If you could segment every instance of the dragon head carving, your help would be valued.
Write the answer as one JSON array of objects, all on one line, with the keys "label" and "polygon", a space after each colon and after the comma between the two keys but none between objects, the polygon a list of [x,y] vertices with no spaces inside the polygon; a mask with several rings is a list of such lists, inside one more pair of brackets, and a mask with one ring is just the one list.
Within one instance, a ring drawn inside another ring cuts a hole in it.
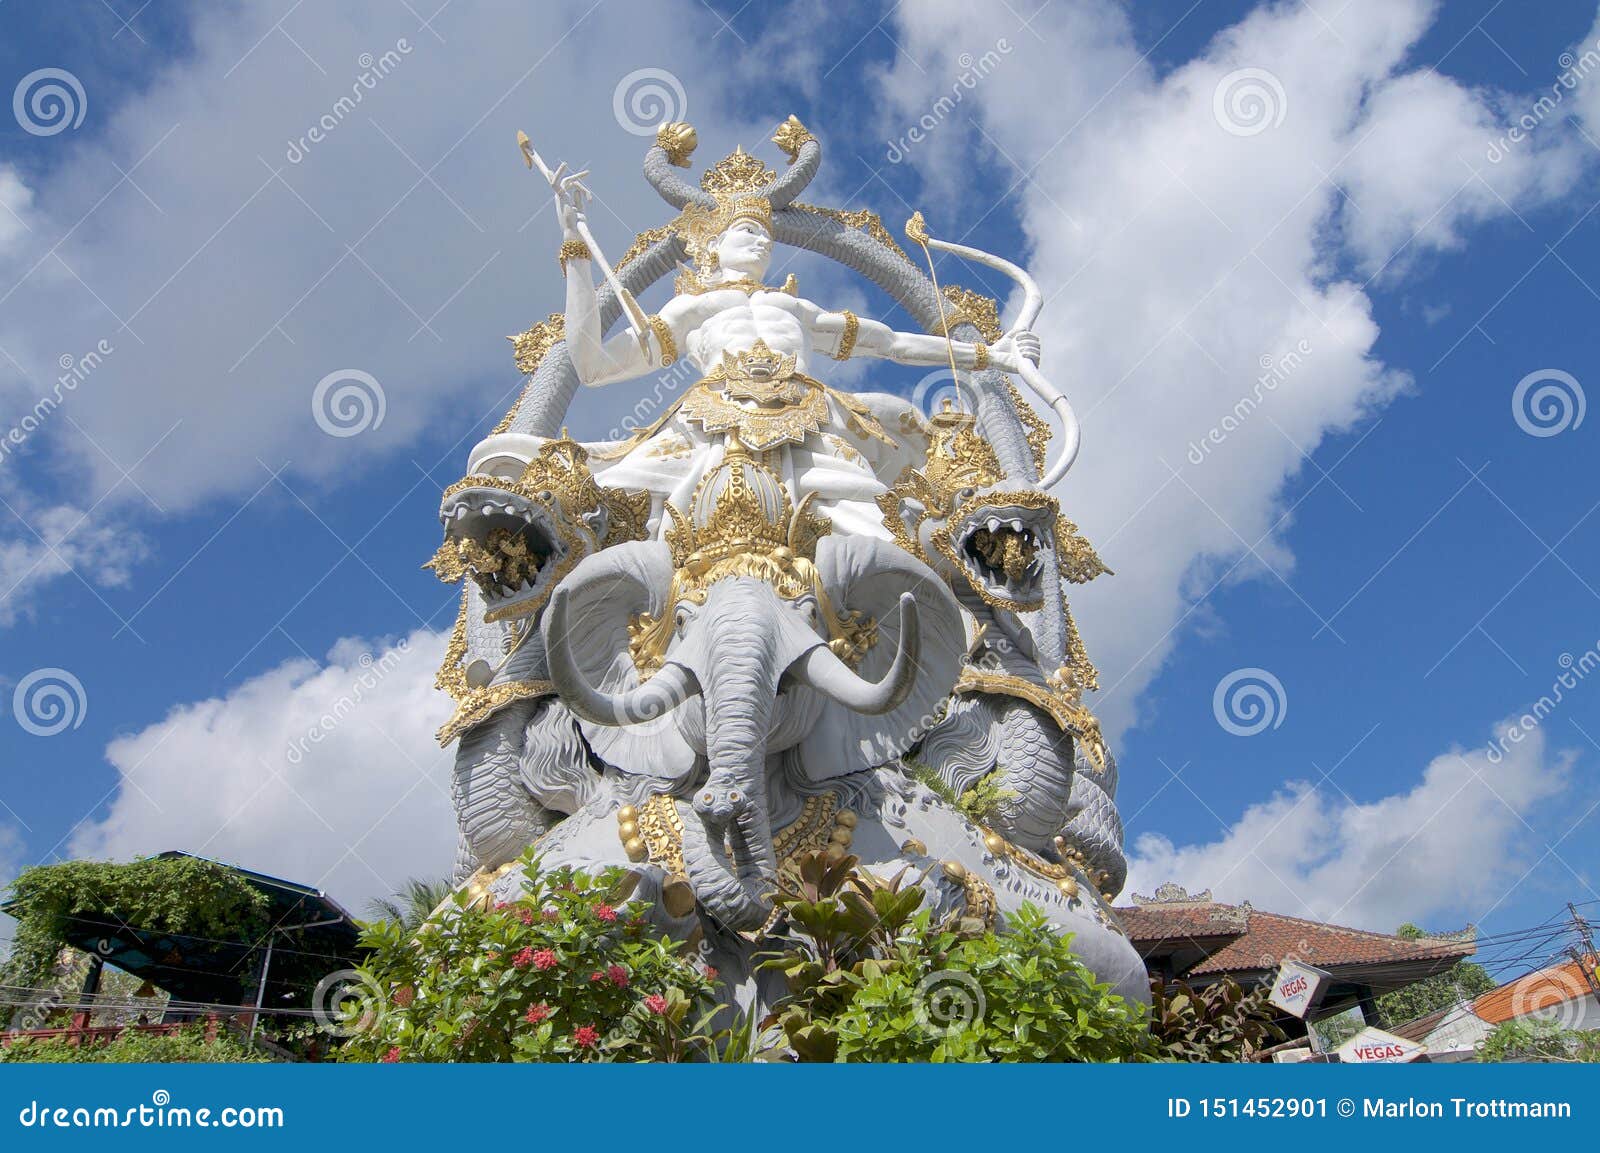
[{"label": "dragon head carving", "polygon": [[543,608],[555,586],[584,556],[621,541],[643,539],[650,510],[650,494],[603,487],[596,482],[587,465],[587,451],[564,434],[545,444],[516,480],[472,474],[446,489],[441,500],[440,515],[446,538],[427,565],[446,584],[470,577],[483,593],[487,622],[532,616]]},{"label": "dragon head carving", "polygon": [[1073,524],[1061,516],[1057,499],[1047,493],[1006,481],[993,447],[977,432],[973,416],[954,412],[946,401],[946,409],[930,418],[930,444],[924,466],[904,470],[893,489],[877,498],[888,528],[900,545],[954,583],[966,582],[991,607],[1017,612],[1038,610],[1043,602],[1043,579],[1047,545],[1054,541],[1062,575],[1077,584],[1109,571]]}]

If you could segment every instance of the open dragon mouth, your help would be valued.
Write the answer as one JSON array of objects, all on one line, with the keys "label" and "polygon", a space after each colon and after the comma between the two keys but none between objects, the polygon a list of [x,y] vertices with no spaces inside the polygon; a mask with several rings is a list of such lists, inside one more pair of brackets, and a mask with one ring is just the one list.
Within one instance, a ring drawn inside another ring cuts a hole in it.
[{"label": "open dragon mouth", "polygon": [[571,551],[557,528],[550,508],[523,495],[487,485],[459,485],[446,494],[439,514],[445,526],[446,539],[429,563],[441,580],[452,583],[464,576],[471,577],[485,597],[487,621],[530,615],[541,607],[556,582],[553,577]]},{"label": "open dragon mouth", "polygon": [[951,524],[949,555],[962,569],[975,590],[992,604],[1014,611],[1031,611],[1041,606],[1043,597],[1043,571],[1048,558],[1045,549],[1053,531],[1056,509],[1052,498],[1033,499],[1034,493],[1025,501],[996,496],[974,500],[958,511]]}]

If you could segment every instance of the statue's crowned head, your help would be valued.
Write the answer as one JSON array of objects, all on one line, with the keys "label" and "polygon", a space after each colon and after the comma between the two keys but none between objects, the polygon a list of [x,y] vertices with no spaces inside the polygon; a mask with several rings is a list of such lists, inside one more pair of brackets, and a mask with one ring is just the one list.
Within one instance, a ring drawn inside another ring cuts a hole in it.
[{"label": "statue's crowned head", "polygon": [[758,280],[764,276],[771,259],[773,211],[771,201],[759,193],[769,187],[775,175],[742,149],[737,149],[702,176],[702,188],[713,195],[715,206],[694,204],[686,208],[678,223],[702,283],[710,283],[727,273]]},{"label": "statue's crowned head", "polygon": [[760,280],[766,272],[772,253],[772,210],[769,200],[752,194],[718,195],[715,210],[694,205],[685,210],[683,224],[688,248],[703,281],[711,282],[724,272]]}]

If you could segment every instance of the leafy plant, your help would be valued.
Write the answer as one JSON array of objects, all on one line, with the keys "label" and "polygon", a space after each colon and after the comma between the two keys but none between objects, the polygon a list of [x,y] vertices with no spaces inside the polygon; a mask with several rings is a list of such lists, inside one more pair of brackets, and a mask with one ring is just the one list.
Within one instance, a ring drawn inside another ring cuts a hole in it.
[{"label": "leafy plant", "polygon": [[1152,1001],[1149,1028],[1162,1059],[1185,1062],[1250,1062],[1258,1051],[1286,1036],[1276,1023],[1266,986],[1247,992],[1231,977],[1227,977],[1198,991],[1182,981],[1167,982],[1152,978]]},{"label": "leafy plant", "polygon": [[395,922],[408,930],[415,930],[451,895],[454,887],[444,878],[431,879],[409,878],[393,897],[369,901],[368,910],[375,918]]},{"label": "leafy plant", "polygon": [[63,946],[70,917],[83,914],[104,915],[116,923],[150,931],[211,937],[257,935],[267,928],[268,898],[235,873],[216,863],[196,858],[146,858],[123,864],[89,861],[69,861],[26,868],[9,886],[18,919],[11,957],[0,976],[0,984],[33,989],[47,984]]},{"label": "leafy plant", "polygon": [[1023,906],[1001,936],[969,923],[934,923],[918,887],[906,884],[906,872],[886,882],[859,871],[854,856],[830,861],[820,852],[799,858],[798,878],[776,899],[790,925],[789,947],[763,958],[761,968],[782,973],[789,989],[766,1021],[780,1028],[783,1042],[767,1051],[766,1057],[804,1061],[1118,1061],[1144,1058],[1151,1052],[1141,1010],[1096,981],[1070,949],[1070,935],[1055,934],[1038,908]]},{"label": "leafy plant", "polygon": [[593,878],[566,868],[540,873],[536,859],[527,854],[525,891],[514,901],[489,907],[464,902],[425,923],[415,934],[390,920],[365,927],[362,944],[373,951],[361,971],[364,998],[344,1007],[357,1028],[338,1055],[346,1061],[679,1061],[702,1056],[711,1039],[704,1028],[717,1008],[712,972],[683,956],[681,943],[649,933],[641,911],[618,912],[629,878],[618,868]]},{"label": "leafy plant", "polygon": [[1563,1028],[1557,1022],[1532,1019],[1506,1021],[1496,1027],[1478,1048],[1477,1060],[1483,1062],[1600,1063],[1600,1031],[1579,1031]]},{"label": "leafy plant", "polygon": [[[1405,1023],[1474,998],[1495,988],[1496,983],[1483,966],[1463,959],[1445,971],[1378,997],[1376,1002],[1382,1024],[1391,1026]],[[1400,926],[1395,935],[1403,939],[1417,941],[1429,936],[1415,924],[1407,923]]]},{"label": "leafy plant", "polygon": [[109,1041],[99,1042],[87,1039],[80,1046],[62,1038],[24,1038],[0,1049],[0,1063],[252,1063],[267,1062],[270,1058],[227,1030],[218,1030],[214,1037],[208,1037],[205,1026],[197,1024],[172,1033],[160,1034],[132,1029],[124,1031]]},{"label": "leafy plant", "polygon": [[949,784],[934,770],[929,767],[908,760],[904,762],[908,774],[935,794],[939,799],[975,824],[986,824],[991,820],[1000,805],[1015,798],[1016,794],[1000,785],[1002,774],[998,769],[986,775],[965,791],[959,791]]}]

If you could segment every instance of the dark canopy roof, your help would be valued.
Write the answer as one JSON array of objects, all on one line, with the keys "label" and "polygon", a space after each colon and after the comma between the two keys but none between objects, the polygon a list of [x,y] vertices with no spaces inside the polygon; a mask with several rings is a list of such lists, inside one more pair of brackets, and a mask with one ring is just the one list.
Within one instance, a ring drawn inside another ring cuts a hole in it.
[{"label": "dark canopy roof", "polygon": [[324,892],[286,880],[178,851],[160,853],[158,859],[198,858],[227,870],[268,898],[269,931],[258,934],[239,934],[224,938],[190,936],[129,926],[113,909],[84,911],[69,918],[66,935],[69,944],[168,991],[175,1001],[230,1005],[254,1004],[263,960],[270,943],[272,951],[264,1006],[306,1005],[318,981],[326,974],[359,963],[358,927],[348,912]]}]

